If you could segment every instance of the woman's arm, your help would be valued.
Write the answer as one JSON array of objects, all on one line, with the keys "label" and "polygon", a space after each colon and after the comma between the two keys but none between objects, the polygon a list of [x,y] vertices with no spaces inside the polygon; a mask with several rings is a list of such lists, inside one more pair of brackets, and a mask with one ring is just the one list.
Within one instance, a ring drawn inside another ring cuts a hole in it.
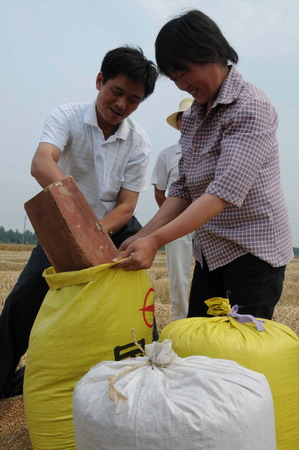
[{"label": "woman's arm", "polygon": [[[166,200],[154,218],[136,235],[137,240],[126,242],[119,249],[124,250],[121,257],[126,259],[116,267],[122,266],[126,270],[134,270],[145,269],[150,267],[159,248],[172,241],[180,237],[188,234],[203,225],[209,220],[224,210],[228,203],[218,197],[208,194],[204,194],[178,214],[174,215],[174,210],[171,205],[175,206],[176,202],[168,202],[168,200],[184,200],[179,198],[170,197]],[[163,208],[167,202],[166,208]],[[159,212],[161,213],[159,218]]]}]

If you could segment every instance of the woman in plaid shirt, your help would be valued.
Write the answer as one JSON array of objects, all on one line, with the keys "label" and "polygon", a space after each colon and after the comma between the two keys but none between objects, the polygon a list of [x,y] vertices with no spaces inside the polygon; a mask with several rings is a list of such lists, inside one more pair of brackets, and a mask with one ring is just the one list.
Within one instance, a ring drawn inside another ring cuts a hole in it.
[{"label": "woman in plaid shirt", "polygon": [[278,122],[276,111],[265,94],[260,89],[245,81],[234,66],[238,61],[238,55],[225,39],[217,25],[201,11],[192,10],[170,21],[161,29],[156,40],[156,58],[160,72],[168,77],[181,89],[194,97],[192,107],[184,113],[181,139],[182,157],[179,163],[180,178],[170,188],[169,196],[153,219],[136,235],[125,242],[121,247],[127,259],[121,264],[127,271],[150,267],[157,250],[167,243],[195,230],[194,245],[194,254],[196,261],[190,296],[188,317],[207,315],[207,307],[203,301],[212,297],[229,297],[231,305],[239,304],[239,312],[270,319],[281,294],[286,264],[293,258],[290,228],[280,180],[279,157],[276,134]]}]

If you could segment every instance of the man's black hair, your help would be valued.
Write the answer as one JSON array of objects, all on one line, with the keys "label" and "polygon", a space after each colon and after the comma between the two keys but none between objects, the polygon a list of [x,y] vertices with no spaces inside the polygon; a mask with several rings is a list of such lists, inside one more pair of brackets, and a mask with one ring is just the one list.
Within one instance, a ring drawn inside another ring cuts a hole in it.
[{"label": "man's black hair", "polygon": [[102,62],[101,69],[103,76],[103,83],[110,79],[113,79],[121,74],[127,76],[130,80],[142,83],[143,84],[145,93],[144,98],[147,98],[154,90],[155,84],[158,74],[157,68],[153,62],[146,59],[141,49],[128,46],[123,46],[110,51],[106,54]]},{"label": "man's black hair", "polygon": [[187,70],[187,63],[205,63],[214,62],[226,66],[229,62],[238,63],[238,56],[235,50],[229,44],[215,22],[202,12],[197,10],[191,10],[173,19],[164,25],[157,36],[155,44],[157,65],[161,73],[167,76],[171,76],[171,72],[179,70]]}]

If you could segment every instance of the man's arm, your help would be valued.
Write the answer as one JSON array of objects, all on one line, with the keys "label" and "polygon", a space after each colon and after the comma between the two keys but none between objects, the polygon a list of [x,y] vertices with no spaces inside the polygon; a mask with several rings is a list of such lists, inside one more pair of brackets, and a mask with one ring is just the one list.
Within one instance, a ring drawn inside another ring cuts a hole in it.
[{"label": "man's arm", "polygon": [[134,213],[138,199],[140,193],[121,188],[119,192],[117,200],[116,205],[113,210],[104,217],[101,222],[105,227],[110,235],[114,234],[116,232],[129,222]]},{"label": "man's arm", "polygon": [[[61,150],[55,145],[48,143],[40,143],[33,158],[31,166],[31,175],[35,178],[42,188],[44,188],[57,181],[62,179],[66,176],[59,167],[57,163],[61,155]],[[111,235],[113,234],[129,222],[135,210],[139,194],[138,192],[134,192],[123,188],[121,188],[119,192],[115,208],[102,219],[101,221]]]},{"label": "man's arm", "polygon": [[61,155],[61,150],[56,146],[52,144],[48,143],[40,143],[36,151],[32,161],[31,168],[31,175],[35,178],[42,188],[44,188],[51,184],[64,178],[65,176],[61,169],[58,167],[57,163]]},{"label": "man's arm", "polygon": [[165,190],[161,190],[156,187],[156,184],[154,187],[154,191],[156,202],[160,208],[166,199],[165,192],[166,192]]}]

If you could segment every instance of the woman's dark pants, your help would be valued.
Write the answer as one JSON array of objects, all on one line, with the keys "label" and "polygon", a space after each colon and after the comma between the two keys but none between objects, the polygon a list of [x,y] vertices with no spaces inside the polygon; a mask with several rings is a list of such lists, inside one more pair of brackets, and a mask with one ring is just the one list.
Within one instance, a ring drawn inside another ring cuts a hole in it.
[{"label": "woman's dark pants", "polygon": [[272,266],[251,254],[245,254],[226,265],[209,272],[205,259],[202,267],[196,261],[190,294],[188,317],[207,317],[207,307],[204,301],[210,298],[215,297],[229,298],[231,306],[238,305],[239,307],[238,313],[243,314],[250,314],[256,317],[271,319],[276,305],[281,295],[283,286],[285,270],[286,265],[275,269]]}]

